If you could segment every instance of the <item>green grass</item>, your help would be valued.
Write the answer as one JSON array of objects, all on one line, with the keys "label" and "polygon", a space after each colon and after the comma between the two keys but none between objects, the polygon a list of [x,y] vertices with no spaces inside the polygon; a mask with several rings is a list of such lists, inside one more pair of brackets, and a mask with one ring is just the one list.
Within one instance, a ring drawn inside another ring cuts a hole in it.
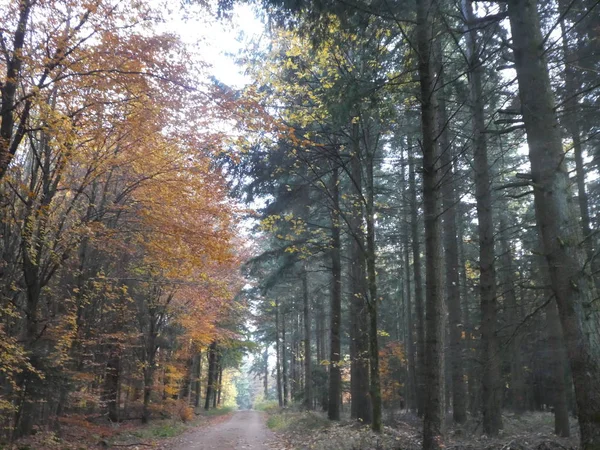
[{"label": "green grass", "polygon": [[292,420],[291,415],[285,414],[278,414],[276,415],[271,415],[267,420],[267,424],[268,428],[274,431],[281,431],[287,429]]},{"label": "green grass", "polygon": [[208,411],[202,410],[199,413],[198,417],[186,424],[178,420],[174,419],[158,420],[152,421],[146,426],[132,432],[130,433],[134,436],[142,440],[155,439],[162,439],[171,438],[180,435],[187,429],[201,421],[203,417],[209,417],[225,415],[231,412],[233,408],[229,407],[222,407],[224,408],[212,409]]},{"label": "green grass", "polygon": [[255,409],[259,411],[267,412],[267,413],[279,411],[279,406],[278,401],[265,401],[255,404]]},{"label": "green grass", "polygon": [[186,425],[178,421],[172,420],[166,420],[164,421],[156,421],[148,426],[132,432],[131,434],[141,439],[166,438],[174,437],[182,433],[187,428]]},{"label": "green grass", "polygon": [[222,408],[210,409],[208,411],[204,410],[201,410],[199,414],[202,416],[208,416],[208,417],[225,415],[228,414],[234,410],[234,408],[232,407],[220,407]]},{"label": "green grass", "polygon": [[157,426],[152,428],[151,430],[153,437],[158,438],[167,438],[174,437],[180,434],[184,431],[186,427],[182,423],[178,422],[169,423],[161,424]]},{"label": "green grass", "polygon": [[315,412],[309,411],[300,412],[280,410],[270,414],[266,424],[272,431],[287,431],[310,430],[315,430],[328,427],[330,423],[323,415]]}]

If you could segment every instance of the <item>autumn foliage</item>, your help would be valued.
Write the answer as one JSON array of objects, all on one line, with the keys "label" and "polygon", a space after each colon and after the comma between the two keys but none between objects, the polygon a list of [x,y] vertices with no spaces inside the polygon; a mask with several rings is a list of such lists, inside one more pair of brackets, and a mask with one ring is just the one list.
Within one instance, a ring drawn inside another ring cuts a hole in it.
[{"label": "autumn foliage", "polygon": [[160,15],[144,2],[15,0],[3,2],[2,42],[6,57],[0,61],[2,80],[1,200],[0,233],[3,245],[0,266],[0,409],[6,439],[28,434],[36,428],[56,426],[58,418],[81,416],[118,420],[130,416],[147,418],[164,410],[189,421],[195,368],[200,352],[215,340],[235,341],[239,307],[233,300],[240,283],[237,275],[242,243],[236,236],[236,207],[229,198],[225,179],[212,158],[226,147],[218,123],[228,119],[231,99],[219,99],[222,93],[207,82],[176,37],[155,32]]},{"label": "autumn foliage", "polygon": [[394,408],[404,407],[403,388],[406,370],[406,357],[403,345],[397,341],[390,341],[384,347],[379,350],[382,397],[385,407]]}]

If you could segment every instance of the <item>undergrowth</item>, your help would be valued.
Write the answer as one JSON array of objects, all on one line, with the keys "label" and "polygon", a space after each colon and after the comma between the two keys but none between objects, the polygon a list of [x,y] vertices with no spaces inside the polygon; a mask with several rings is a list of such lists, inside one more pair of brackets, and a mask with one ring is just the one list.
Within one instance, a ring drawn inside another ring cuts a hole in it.
[{"label": "undergrowth", "polygon": [[[388,415],[383,431],[379,434],[373,433],[367,425],[360,424],[347,418],[339,422],[329,422],[323,413],[296,410],[292,409],[274,410],[269,415],[267,424],[270,429],[278,433],[287,443],[286,448],[301,450],[307,449],[320,450],[422,450],[422,422],[415,414],[404,412]],[[572,420],[573,438],[559,438],[553,434],[551,413],[534,413],[520,416],[506,414],[504,418],[505,428],[498,437],[491,438],[482,434],[478,420],[474,418],[468,423],[460,427],[449,425],[446,436],[446,449],[458,450],[575,450],[577,441],[576,422]]]},{"label": "undergrowth", "polygon": [[275,412],[279,410],[279,405],[277,401],[265,401],[255,404],[254,408],[259,411],[261,411],[269,413]]},{"label": "undergrowth", "polygon": [[225,415],[230,413],[235,409],[232,407],[223,407],[206,411],[207,410],[202,410],[198,413],[197,414],[201,416],[205,416],[209,417]]},{"label": "undergrowth", "polygon": [[271,430],[285,432],[310,431],[322,429],[329,427],[331,423],[327,419],[323,414],[312,411],[279,410],[277,411],[272,411],[267,420],[267,425]]},{"label": "undergrowth", "polygon": [[168,438],[176,436],[180,434],[187,429],[187,426],[181,422],[173,420],[166,420],[162,421],[158,421],[152,422],[147,426],[131,432],[132,435],[142,440]]}]

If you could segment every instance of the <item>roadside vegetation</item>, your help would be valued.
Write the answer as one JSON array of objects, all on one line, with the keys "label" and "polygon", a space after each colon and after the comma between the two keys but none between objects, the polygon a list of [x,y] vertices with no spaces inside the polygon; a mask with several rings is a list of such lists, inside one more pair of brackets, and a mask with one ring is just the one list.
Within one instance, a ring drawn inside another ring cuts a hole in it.
[{"label": "roadside vegetation", "polygon": [[[326,412],[308,411],[293,407],[284,409],[268,408],[267,426],[280,437],[287,450],[302,450],[306,449],[321,450],[416,450],[422,449],[422,421],[414,414],[403,411],[384,416],[384,425],[381,433],[374,433],[367,424],[362,424],[347,417],[338,422],[328,421]],[[480,420],[471,419],[461,426],[451,426],[451,417],[447,418],[448,425],[447,434],[449,436],[446,448],[454,450],[569,450],[577,448],[577,423],[573,424],[572,438],[557,438],[554,434],[552,413],[536,412],[517,417],[513,414],[504,414],[505,429],[497,436],[492,438],[482,433]]]}]

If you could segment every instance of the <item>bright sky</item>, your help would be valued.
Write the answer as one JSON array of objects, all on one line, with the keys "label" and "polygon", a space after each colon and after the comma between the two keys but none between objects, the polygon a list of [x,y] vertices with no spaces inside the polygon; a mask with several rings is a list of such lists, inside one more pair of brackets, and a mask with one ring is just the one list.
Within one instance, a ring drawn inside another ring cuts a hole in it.
[{"label": "bright sky", "polygon": [[243,74],[243,69],[235,63],[236,55],[251,42],[260,38],[264,31],[264,25],[258,17],[258,7],[235,2],[231,20],[224,19],[220,20],[203,11],[203,7],[195,6],[186,6],[187,16],[185,18],[182,10],[175,10],[169,15],[170,19],[165,24],[165,30],[178,34],[185,43],[199,55],[202,60],[209,62],[213,67],[208,71],[222,82],[233,87],[241,87],[249,82],[249,78]]}]

